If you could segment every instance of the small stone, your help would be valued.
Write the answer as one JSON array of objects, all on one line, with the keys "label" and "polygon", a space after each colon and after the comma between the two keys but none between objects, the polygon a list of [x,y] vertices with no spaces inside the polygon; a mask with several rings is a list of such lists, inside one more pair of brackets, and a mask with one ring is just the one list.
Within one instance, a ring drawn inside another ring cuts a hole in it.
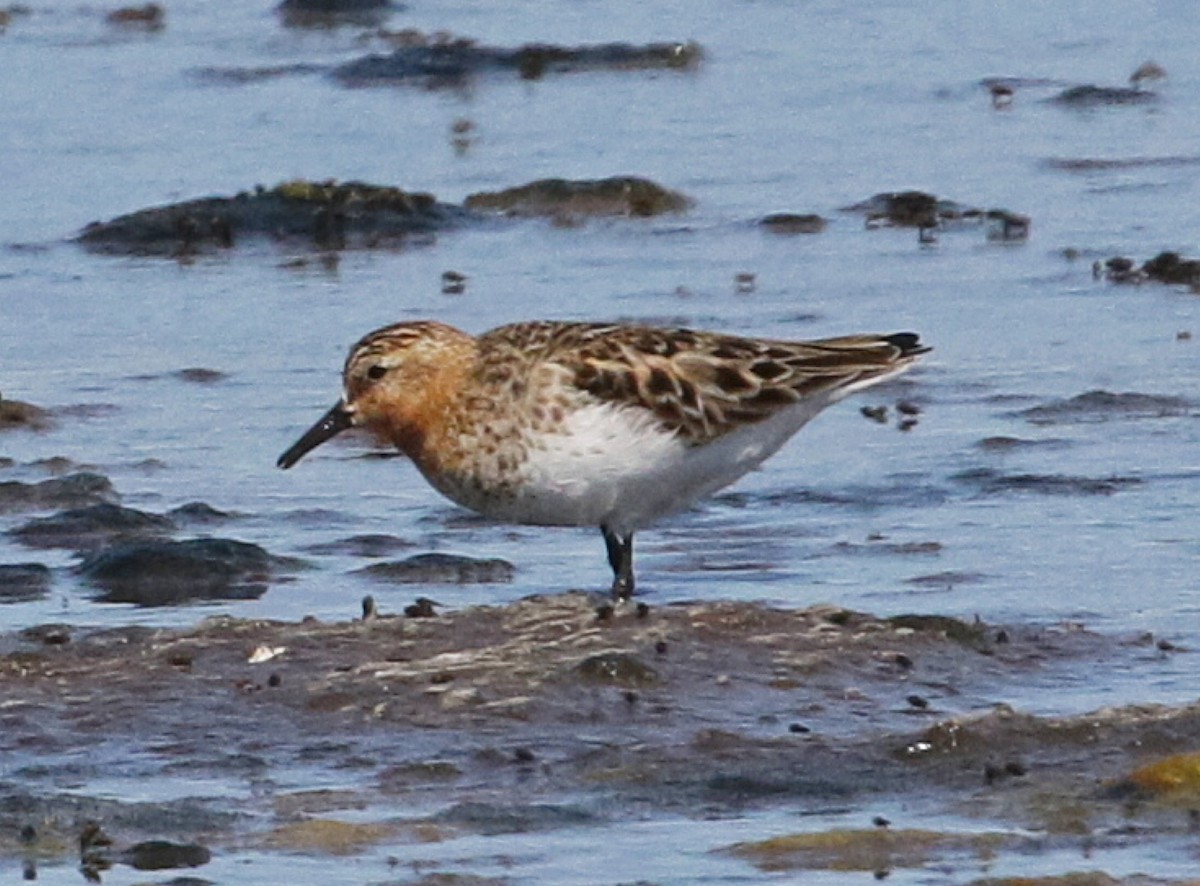
[{"label": "small stone", "polygon": [[65,645],[71,641],[71,626],[62,624],[44,624],[23,629],[20,633],[22,638],[49,646]]},{"label": "small stone", "polygon": [[436,611],[434,607],[439,604],[435,601],[426,597],[418,597],[413,603],[405,606],[404,613],[406,617],[413,618],[431,618],[437,615]]},{"label": "small stone", "polygon": [[177,650],[168,654],[167,659],[168,664],[182,670],[190,670],[194,662],[194,653],[189,650]]},{"label": "small stone", "polygon": [[587,683],[614,685],[629,688],[651,685],[661,682],[658,673],[631,654],[618,652],[606,652],[587,657],[573,668],[575,675]]}]

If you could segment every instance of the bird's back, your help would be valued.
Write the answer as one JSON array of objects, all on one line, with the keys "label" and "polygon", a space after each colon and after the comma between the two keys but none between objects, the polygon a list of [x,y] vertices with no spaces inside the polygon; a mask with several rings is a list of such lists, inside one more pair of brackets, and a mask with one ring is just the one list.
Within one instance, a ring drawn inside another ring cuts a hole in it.
[{"label": "bird's back", "polygon": [[684,329],[615,324],[534,322],[503,326],[479,337],[480,372],[495,382],[507,382],[536,366],[553,365],[566,370],[570,385],[598,401],[651,412],[660,424],[689,444],[702,445],[746,425],[759,423],[798,404],[807,403],[815,412],[846,395],[903,372],[928,350],[913,333],[849,336],[807,341],[757,339]]}]

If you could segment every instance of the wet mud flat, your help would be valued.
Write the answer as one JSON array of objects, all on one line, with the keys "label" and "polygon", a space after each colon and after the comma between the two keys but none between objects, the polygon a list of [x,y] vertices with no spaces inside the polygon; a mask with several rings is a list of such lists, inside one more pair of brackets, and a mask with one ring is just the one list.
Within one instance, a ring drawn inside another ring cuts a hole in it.
[{"label": "wet mud flat", "polygon": [[[92,631],[51,624],[0,637],[0,747],[10,763],[0,785],[0,856],[30,867],[79,865],[96,875],[110,864],[149,869],[188,868],[250,852],[334,858],[386,852],[378,876],[404,883],[434,875],[412,861],[422,847],[470,836],[549,832],[669,816],[708,819],[774,808],[861,810],[862,826],[734,842],[712,849],[762,870],[889,870],[937,865],[966,876],[1007,857],[1032,858],[1049,850],[1088,851],[1154,840],[1167,850],[1192,845],[1200,790],[1200,708],[1149,705],[1058,717],[1025,713],[1004,703],[1033,685],[1110,668],[1136,668],[1189,652],[1149,636],[1110,638],[1073,625],[999,626],[924,615],[881,618],[832,606],[795,610],[723,601],[611,609],[595,596],[573,592],[442,613],[430,605],[335,623],[211,618],[187,630],[128,627]],[[979,826],[950,833],[872,813],[898,806],[963,816]],[[139,784],[168,785],[183,780],[179,798],[147,799]]]}]

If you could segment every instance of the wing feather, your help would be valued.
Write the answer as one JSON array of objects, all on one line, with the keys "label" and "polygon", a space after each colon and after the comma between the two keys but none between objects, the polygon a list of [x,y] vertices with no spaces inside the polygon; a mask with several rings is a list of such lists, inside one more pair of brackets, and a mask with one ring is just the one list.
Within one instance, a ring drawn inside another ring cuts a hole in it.
[{"label": "wing feather", "polygon": [[479,337],[481,356],[500,350],[523,353],[529,361],[549,361],[565,368],[574,387],[601,401],[648,410],[665,426],[697,446],[747,424],[757,423],[803,400],[823,398],[827,403],[905,370],[928,350],[913,333],[847,336],[809,341],[762,340],[691,330],[608,324],[533,322],[503,327]]}]

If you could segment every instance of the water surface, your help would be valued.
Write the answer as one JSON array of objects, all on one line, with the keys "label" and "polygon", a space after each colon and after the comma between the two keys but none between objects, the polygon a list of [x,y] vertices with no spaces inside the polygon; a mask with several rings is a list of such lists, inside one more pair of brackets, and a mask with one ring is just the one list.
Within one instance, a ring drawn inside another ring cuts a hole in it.
[{"label": "water surface", "polygon": [[[346,89],[316,72],[234,85],[199,76],[201,69],[340,62],[365,52],[360,29],[285,30],[267,3],[226,6],[175,0],[160,33],[117,31],[95,9],[36,3],[0,36],[0,143],[6,198],[0,202],[0,393],[50,408],[87,407],[46,433],[4,433],[0,454],[15,461],[0,479],[44,479],[37,460],[59,455],[111,477],[126,505],[160,513],[195,499],[240,516],[221,532],[312,563],[256,601],[157,611],[97,604],[72,573],[69,553],[31,551],[0,535],[0,562],[43,561],[57,570],[49,599],[0,607],[6,630],[47,622],[189,625],[208,615],[351,618],[365,592],[394,612],[414,596],[349,574],[363,558],[305,553],[310,546],[362,533],[391,533],[427,550],[506,558],[518,568],[514,583],[427,589],[450,607],[607,584],[598,532],[501,526],[464,518],[400,459],[364,458],[365,443],[326,446],[289,473],[274,469],[274,458],[336,398],[344,350],[367,330],[398,320],[430,316],[476,332],[521,318],[632,319],[793,338],[914,328],[937,349],[918,372],[825,413],[767,465],[723,495],[638,536],[640,581],[652,603],[716,596],[801,606],[823,601],[883,614],[917,611],[1047,624],[1069,620],[1118,635],[1149,631],[1186,648],[1200,645],[1196,504],[1200,495],[1200,301],[1183,287],[1118,287],[1092,279],[1091,262],[1121,253],[1142,261],[1165,249],[1198,254],[1200,78],[1194,50],[1200,26],[1188,5],[960,3],[922,10],[908,3],[603,4],[415,4],[389,17],[387,26],[453,31],[488,43],[698,40],[707,54],[699,71],[577,74],[530,82],[494,77],[462,90]],[[188,263],[90,256],[66,240],[91,221],[163,203],[298,178],[358,180],[433,192],[446,201],[547,176],[597,177],[642,174],[697,199],[686,216],[592,221],[566,230],[536,220],[448,234],[425,248],[343,254],[336,269],[284,267],[293,253],[262,245]],[[919,246],[914,230],[871,230],[839,208],[881,191],[911,188],[1032,216],[1027,242],[990,242],[981,229],[942,232],[936,245]],[[1003,699],[1033,711],[1079,712],[1103,705],[1194,700],[1190,654],[1140,670],[1029,683],[1026,696]],[[999,75],[1117,86],[1150,57],[1170,72],[1153,104],[1074,110],[1046,102],[1056,86],[1021,87],[1010,110],[995,111],[980,78]],[[1193,405],[1170,415],[1101,413],[1035,422],[1026,411],[1098,390],[1187,397]],[[595,847],[593,831],[567,833],[523,870],[527,882],[568,882],[569,858]],[[832,223],[818,236],[772,237],[752,222],[776,210],[822,213]],[[678,846],[679,860],[699,879],[753,879],[745,866]],[[920,422],[906,433],[861,417],[859,405],[917,402]],[[695,846],[729,841],[731,829],[771,826],[752,821],[687,827]],[[664,837],[631,825],[613,826],[608,846],[677,839],[668,821]],[[1049,160],[1185,158],[1078,170]],[[452,122],[472,119],[478,138],[465,153],[450,146]],[[469,275],[465,295],[441,295],[440,273],[451,268]],[[221,371],[225,379],[198,385],[176,375],[191,366]],[[620,868],[612,856],[611,880],[659,875]],[[754,292],[737,293],[734,275],[756,273]],[[993,436],[1046,445],[980,446]],[[0,516],[5,530],[31,515]]]}]

